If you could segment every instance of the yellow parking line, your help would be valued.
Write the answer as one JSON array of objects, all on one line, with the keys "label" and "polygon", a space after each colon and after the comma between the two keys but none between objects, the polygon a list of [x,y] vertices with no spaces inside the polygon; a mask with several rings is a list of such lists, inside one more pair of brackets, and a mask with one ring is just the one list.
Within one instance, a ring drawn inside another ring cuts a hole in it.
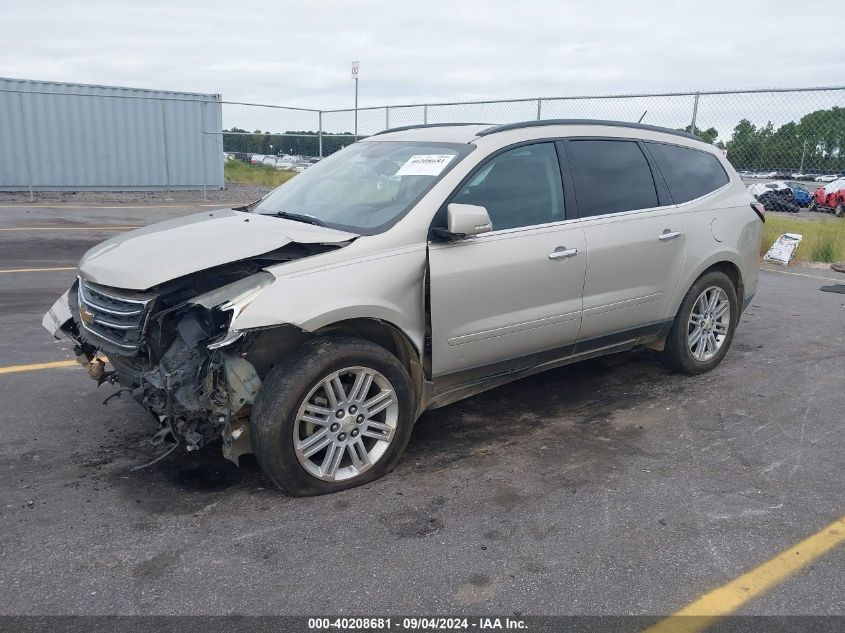
[{"label": "yellow parking line", "polygon": [[720,618],[729,615],[754,598],[779,585],[800,570],[845,541],[845,515],[816,533],[745,574],[712,591],[646,630],[644,633],[697,633],[707,628]]},{"label": "yellow parking line", "polygon": [[49,267],[47,268],[33,268],[11,269],[0,269],[0,274],[7,273],[15,273],[38,272],[70,271],[76,270],[76,267]]},{"label": "yellow parking line", "polygon": [[139,224],[138,226],[118,226],[96,227],[22,227],[0,228],[0,231],[97,231],[120,230],[128,230],[142,228]]},{"label": "yellow parking line", "polygon": [[24,365],[20,365],[0,367],[0,374],[8,374],[33,371],[56,368],[78,366],[79,363],[75,360],[66,360],[62,361],[57,361]]}]

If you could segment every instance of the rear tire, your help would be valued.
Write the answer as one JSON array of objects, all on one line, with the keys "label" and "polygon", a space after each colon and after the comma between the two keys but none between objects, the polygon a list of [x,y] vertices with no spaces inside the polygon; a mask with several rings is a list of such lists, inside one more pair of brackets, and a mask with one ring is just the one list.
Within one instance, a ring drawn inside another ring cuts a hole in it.
[{"label": "rear tire", "polygon": [[703,373],[716,367],[725,356],[731,344],[739,316],[739,306],[736,290],[730,278],[722,271],[710,271],[701,276],[692,286],[682,302],[665,343],[664,351],[658,352],[658,357],[666,366],[675,371],[692,375]]},{"label": "rear tire", "polygon": [[414,400],[412,383],[404,367],[395,356],[379,345],[360,339],[339,336],[314,339],[293,352],[269,372],[257,397],[250,421],[253,450],[262,469],[275,484],[295,497],[331,493],[368,483],[390,472],[398,462],[409,440],[414,419]]},{"label": "rear tire", "polygon": [[836,217],[841,218],[841,217],[845,216],[845,204],[842,203],[844,202],[840,202],[836,207],[834,212]]}]

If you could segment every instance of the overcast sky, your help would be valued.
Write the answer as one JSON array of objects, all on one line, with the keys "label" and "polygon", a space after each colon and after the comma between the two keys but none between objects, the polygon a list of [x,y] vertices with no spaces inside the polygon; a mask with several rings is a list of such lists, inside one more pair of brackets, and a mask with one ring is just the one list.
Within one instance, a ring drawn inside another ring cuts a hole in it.
[{"label": "overcast sky", "polygon": [[814,2],[797,9],[794,2],[703,1],[693,2],[579,2],[514,0],[332,1],[136,0],[132,2],[76,0],[3,0],[0,45],[0,76],[216,93],[229,100],[341,109],[352,105],[351,60],[361,61],[360,105],[487,98],[810,85],[843,83],[843,61],[835,46],[806,45],[816,16],[840,14],[838,2]]}]

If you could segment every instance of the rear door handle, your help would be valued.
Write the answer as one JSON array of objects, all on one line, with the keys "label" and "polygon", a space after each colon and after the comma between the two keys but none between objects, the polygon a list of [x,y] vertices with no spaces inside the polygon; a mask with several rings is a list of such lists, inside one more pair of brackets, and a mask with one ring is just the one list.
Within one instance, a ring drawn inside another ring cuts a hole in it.
[{"label": "rear door handle", "polygon": [[658,239],[662,241],[668,241],[679,237],[683,234],[678,231],[671,231],[667,229],[663,233],[659,235]]},{"label": "rear door handle", "polygon": [[555,260],[569,258],[576,256],[579,252],[578,248],[574,249],[567,249],[564,247],[557,247],[553,252],[549,253],[548,258],[551,260]]}]

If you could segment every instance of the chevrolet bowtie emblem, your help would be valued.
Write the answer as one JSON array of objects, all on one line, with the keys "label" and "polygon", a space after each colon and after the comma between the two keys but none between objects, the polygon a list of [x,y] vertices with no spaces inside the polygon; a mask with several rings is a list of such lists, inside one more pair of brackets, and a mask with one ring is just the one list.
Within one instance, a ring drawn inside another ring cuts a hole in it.
[{"label": "chevrolet bowtie emblem", "polygon": [[94,320],[94,315],[85,308],[81,307],[79,311],[80,317],[83,323],[88,324],[92,324]]}]

